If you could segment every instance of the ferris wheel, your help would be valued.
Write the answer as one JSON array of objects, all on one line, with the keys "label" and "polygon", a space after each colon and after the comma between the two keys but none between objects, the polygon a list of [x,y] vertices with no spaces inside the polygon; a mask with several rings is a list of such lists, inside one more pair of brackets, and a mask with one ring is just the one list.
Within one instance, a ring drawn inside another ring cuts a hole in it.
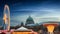
[{"label": "ferris wheel", "polygon": [[3,18],[4,24],[7,26],[4,28],[7,28],[5,29],[9,31],[10,29],[10,10],[8,5],[5,5],[4,7]]}]

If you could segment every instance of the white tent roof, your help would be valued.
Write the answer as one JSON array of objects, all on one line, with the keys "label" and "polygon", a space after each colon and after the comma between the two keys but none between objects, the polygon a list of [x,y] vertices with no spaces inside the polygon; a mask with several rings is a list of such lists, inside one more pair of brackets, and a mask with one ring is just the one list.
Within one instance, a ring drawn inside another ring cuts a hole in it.
[{"label": "white tent roof", "polygon": [[17,30],[23,31],[28,30],[30,30],[26,28],[22,26],[23,27],[18,28]]}]

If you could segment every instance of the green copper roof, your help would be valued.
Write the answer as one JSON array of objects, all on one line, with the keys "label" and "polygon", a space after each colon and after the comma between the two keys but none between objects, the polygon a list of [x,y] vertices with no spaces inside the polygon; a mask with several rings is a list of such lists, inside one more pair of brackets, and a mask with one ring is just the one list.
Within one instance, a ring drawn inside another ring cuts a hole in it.
[{"label": "green copper roof", "polygon": [[27,20],[28,21],[33,21],[33,19],[30,15]]}]

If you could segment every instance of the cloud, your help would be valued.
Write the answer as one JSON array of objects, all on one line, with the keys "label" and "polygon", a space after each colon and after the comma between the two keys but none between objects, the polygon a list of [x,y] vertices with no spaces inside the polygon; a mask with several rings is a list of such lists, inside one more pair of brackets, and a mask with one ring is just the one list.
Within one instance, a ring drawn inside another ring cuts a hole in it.
[{"label": "cloud", "polygon": [[48,20],[52,21],[50,20],[55,21],[60,21],[59,17],[60,19],[60,10],[59,6],[56,6],[52,5],[54,6],[47,4],[49,5],[46,5],[42,4],[44,5],[39,6],[41,5],[32,7],[31,6],[29,7],[30,6],[26,7],[24,5],[24,8],[20,8],[20,7],[16,10],[11,10],[14,12],[12,13],[14,16],[10,18],[16,21],[13,22],[18,21],[20,23],[22,20],[25,24],[27,18],[28,18],[29,15],[32,17],[35,23],[40,23],[42,21],[48,21]]}]

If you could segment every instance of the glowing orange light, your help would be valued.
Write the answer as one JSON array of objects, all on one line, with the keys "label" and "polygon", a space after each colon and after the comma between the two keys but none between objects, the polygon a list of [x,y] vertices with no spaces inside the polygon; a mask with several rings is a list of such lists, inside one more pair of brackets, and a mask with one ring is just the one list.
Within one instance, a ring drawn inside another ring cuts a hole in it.
[{"label": "glowing orange light", "polygon": [[48,32],[53,33],[55,27],[59,25],[56,23],[52,24],[42,24],[47,28]]},{"label": "glowing orange light", "polygon": [[7,21],[7,15],[5,13],[3,18],[5,25]]},{"label": "glowing orange light", "polygon": [[54,25],[49,25],[47,26],[48,32],[53,32],[53,31],[55,27]]}]

